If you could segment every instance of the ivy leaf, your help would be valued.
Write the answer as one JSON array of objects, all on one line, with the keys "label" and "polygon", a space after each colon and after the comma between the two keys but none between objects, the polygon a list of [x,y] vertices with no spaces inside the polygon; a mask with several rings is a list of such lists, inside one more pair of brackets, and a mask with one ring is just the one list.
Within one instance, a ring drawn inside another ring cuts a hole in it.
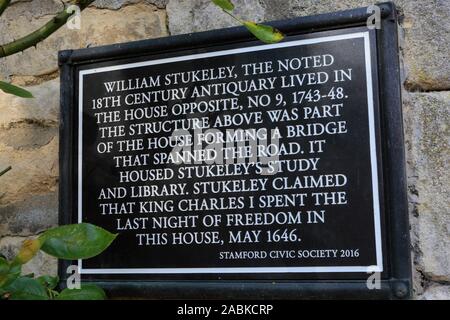
[{"label": "ivy leaf", "polygon": [[250,21],[244,21],[243,23],[246,28],[256,37],[260,40],[266,43],[276,43],[280,41],[285,37],[283,33],[275,28],[271,26],[260,24]]},{"label": "ivy leaf", "polygon": [[58,276],[52,277],[54,276],[45,275],[38,277],[36,280],[40,283],[45,287],[49,289],[54,289],[57,285],[59,281],[59,277]]},{"label": "ivy leaf", "polygon": [[117,234],[113,234],[104,229],[88,223],[82,223],[80,224],[66,225],[47,230],[38,238],[43,242],[41,250],[52,256],[62,259],[71,260],[91,258],[103,252],[112,242],[116,238]]},{"label": "ivy leaf", "polygon": [[106,295],[103,289],[95,285],[91,284],[87,284],[85,285],[81,285],[81,289],[70,289],[66,288],[55,298],[58,300],[102,300],[106,299]]},{"label": "ivy leaf", "polygon": [[33,97],[32,93],[24,89],[6,82],[2,81],[0,81],[0,90],[4,91],[6,93],[10,94],[24,98],[33,98]]},{"label": "ivy leaf", "polygon": [[9,294],[9,299],[14,300],[48,300],[47,292],[44,286],[35,279],[27,277],[20,277],[15,280],[8,286],[3,289]]},{"label": "ivy leaf", "polygon": [[234,4],[229,0],[212,0],[213,3],[219,7],[224,10],[230,11],[234,10]]}]

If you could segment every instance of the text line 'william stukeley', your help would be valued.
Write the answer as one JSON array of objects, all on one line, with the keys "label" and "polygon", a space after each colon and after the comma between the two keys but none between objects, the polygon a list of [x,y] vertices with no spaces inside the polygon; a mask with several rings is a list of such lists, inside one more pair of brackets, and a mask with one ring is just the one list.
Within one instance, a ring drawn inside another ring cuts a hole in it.
[{"label": "text line 'william stukeley'", "polygon": [[229,67],[221,67],[213,69],[193,70],[194,71],[181,72],[166,74],[162,83],[160,75],[154,76],[150,76],[139,78],[107,82],[104,85],[108,93],[114,92],[127,91],[141,89],[146,89],[150,88],[170,85],[187,84],[195,82],[199,82],[215,80],[220,80],[230,78],[234,78],[237,76],[234,72],[235,66]]}]

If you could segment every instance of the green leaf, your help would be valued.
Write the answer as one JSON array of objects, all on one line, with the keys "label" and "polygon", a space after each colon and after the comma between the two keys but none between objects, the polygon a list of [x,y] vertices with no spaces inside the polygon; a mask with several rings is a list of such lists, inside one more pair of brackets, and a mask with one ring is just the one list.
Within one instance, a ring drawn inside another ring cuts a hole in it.
[{"label": "green leaf", "polygon": [[30,278],[26,277],[19,277],[8,286],[3,289],[10,294],[9,299],[14,300],[48,300],[47,292],[44,286],[35,279]]},{"label": "green leaf", "polygon": [[52,277],[54,276],[45,275],[38,277],[36,280],[40,283],[45,287],[49,289],[54,289],[57,285],[59,281],[59,277],[58,276]]},{"label": "green leaf", "polygon": [[271,26],[260,24],[250,21],[244,21],[243,23],[246,28],[256,37],[260,40],[266,43],[276,43],[280,41],[285,37],[283,33],[276,29]]},{"label": "green leaf", "polygon": [[89,284],[81,285],[81,289],[71,289],[65,288],[56,298],[56,300],[102,300],[106,299],[106,295],[103,289],[95,285]]},{"label": "green leaf", "polygon": [[2,81],[0,81],[0,90],[4,91],[6,93],[18,96],[24,98],[33,98],[33,97],[32,93],[24,89],[6,82]]},{"label": "green leaf", "polygon": [[0,257],[0,275],[7,274],[10,268],[8,261],[3,257]]},{"label": "green leaf", "polygon": [[[2,258],[0,258],[0,263],[2,271],[0,273],[0,288],[5,287],[12,283],[14,281],[20,276],[21,272],[21,265],[15,265],[8,263],[6,259]],[[5,266],[5,261],[7,265],[7,267],[5,267]]]},{"label": "green leaf", "polygon": [[234,10],[234,4],[229,0],[212,0],[213,3],[219,7],[224,10],[230,11]]},{"label": "green leaf", "polygon": [[46,231],[40,237],[43,243],[41,249],[48,254],[61,259],[71,260],[92,258],[105,250],[117,236],[117,234],[113,234],[104,229],[87,223],[67,225],[54,228]]}]

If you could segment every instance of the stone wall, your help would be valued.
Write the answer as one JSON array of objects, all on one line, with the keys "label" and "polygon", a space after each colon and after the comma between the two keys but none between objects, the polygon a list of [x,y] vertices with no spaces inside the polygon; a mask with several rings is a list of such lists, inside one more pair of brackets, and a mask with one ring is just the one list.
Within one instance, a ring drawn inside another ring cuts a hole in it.
[{"label": "stone wall", "polygon": [[[14,84],[26,86],[36,98],[27,100],[0,93],[0,169],[11,164],[14,168],[0,179],[0,251],[11,257],[25,237],[35,235],[57,224],[58,150],[59,79],[57,65],[57,50],[92,46],[221,28],[234,25],[235,21],[215,8],[208,0],[98,0],[82,13],[82,30],[70,30],[64,27],[36,47],[19,54],[0,60],[0,78],[11,80]],[[450,192],[449,148],[450,66],[448,54],[450,50],[450,3],[446,0],[395,0],[401,12],[400,44],[402,53],[404,117],[407,156],[408,182],[414,278],[414,299],[450,299],[450,217],[448,196]],[[267,21],[359,7],[373,3],[372,1],[342,0],[235,0],[238,15],[258,21]],[[0,44],[21,36],[41,25],[62,8],[61,0],[15,0],[0,19]],[[43,253],[26,266],[26,271],[38,273],[56,273],[56,261]]]}]

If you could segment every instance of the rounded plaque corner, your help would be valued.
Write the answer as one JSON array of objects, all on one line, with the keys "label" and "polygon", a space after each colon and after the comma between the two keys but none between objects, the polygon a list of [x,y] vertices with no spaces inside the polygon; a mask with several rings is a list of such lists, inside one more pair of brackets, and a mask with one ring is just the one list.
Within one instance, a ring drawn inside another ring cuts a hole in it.
[{"label": "rounded plaque corner", "polygon": [[393,292],[396,298],[399,299],[409,299],[411,295],[411,285],[409,281],[398,281],[393,284]]}]

